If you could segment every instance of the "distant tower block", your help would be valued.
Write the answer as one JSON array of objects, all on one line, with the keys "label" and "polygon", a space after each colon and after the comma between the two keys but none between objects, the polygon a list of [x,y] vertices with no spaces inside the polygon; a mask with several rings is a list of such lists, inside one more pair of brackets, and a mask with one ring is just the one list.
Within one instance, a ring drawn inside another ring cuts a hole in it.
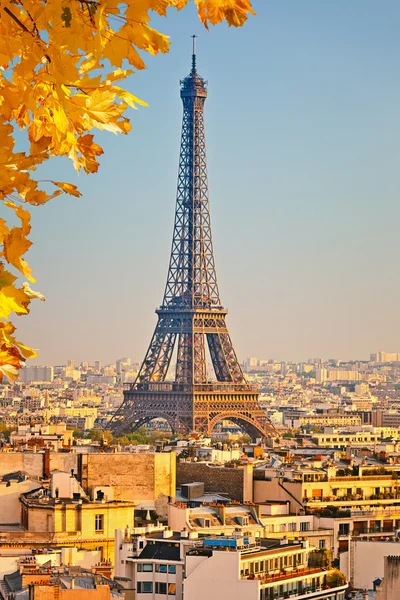
[{"label": "distant tower block", "polygon": [[[258,389],[246,381],[230,338],[225,319],[228,311],[221,306],[214,259],[209,207],[204,116],[204,105],[207,95],[206,82],[198,75],[196,65],[195,40],[194,35],[191,73],[182,80],[180,93],[183,104],[183,118],[174,231],[168,276],[162,305],[157,311],[158,322],[147,352],[136,379],[124,392],[124,401],[110,423],[113,433],[117,435],[134,430],[155,418],[165,418],[174,432],[186,433],[192,431],[210,435],[215,425],[226,418],[237,424],[254,438],[274,434],[275,430],[258,402]],[[173,381],[167,381],[166,377],[176,345],[176,367]],[[216,381],[212,381],[207,372],[206,343],[211,359]]]}]

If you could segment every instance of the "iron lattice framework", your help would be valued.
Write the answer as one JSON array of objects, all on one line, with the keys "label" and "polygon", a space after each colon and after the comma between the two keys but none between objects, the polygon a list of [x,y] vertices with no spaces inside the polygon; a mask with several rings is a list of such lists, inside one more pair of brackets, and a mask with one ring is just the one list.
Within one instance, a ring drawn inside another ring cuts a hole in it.
[{"label": "iron lattice framework", "polygon": [[[193,48],[191,73],[181,82],[181,96],[183,103],[183,117],[175,221],[171,255],[163,302],[157,312],[158,322],[144,360],[135,381],[124,393],[124,401],[110,423],[115,436],[136,428],[157,417],[165,417],[173,431],[182,432],[195,431],[209,435],[219,420],[228,419],[237,423],[253,437],[266,436],[275,431],[258,402],[258,390],[246,381],[236,355],[225,321],[227,310],[221,306],[215,267],[210,221],[204,116],[204,104],[207,96],[206,83],[197,73],[195,48]],[[166,380],[175,345],[177,346],[174,382]],[[215,374],[216,381],[212,381],[207,372],[206,341]]]}]

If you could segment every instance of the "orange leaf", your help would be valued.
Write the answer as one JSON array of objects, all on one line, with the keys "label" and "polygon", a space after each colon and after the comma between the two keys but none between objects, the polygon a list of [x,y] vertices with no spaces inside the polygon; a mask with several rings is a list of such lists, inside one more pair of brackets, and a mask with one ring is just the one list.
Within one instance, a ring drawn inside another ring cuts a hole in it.
[{"label": "orange leaf", "polygon": [[81,193],[75,185],[68,183],[52,181],[51,182],[65,192],[76,197],[81,197],[82,195]]}]

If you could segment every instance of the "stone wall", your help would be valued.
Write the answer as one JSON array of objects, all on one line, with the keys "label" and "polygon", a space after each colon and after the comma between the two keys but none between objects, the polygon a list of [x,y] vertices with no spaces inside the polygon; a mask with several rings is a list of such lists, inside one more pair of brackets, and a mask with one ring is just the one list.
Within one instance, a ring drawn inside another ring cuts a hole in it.
[{"label": "stone wall", "polygon": [[25,452],[2,452],[0,455],[0,477],[6,474],[18,471],[21,471],[32,477],[41,477],[43,472],[43,453]]},{"label": "stone wall", "polygon": [[[113,486],[115,500],[129,500],[139,503],[145,501],[153,501],[162,495],[174,497],[176,484],[176,453],[125,454],[109,453],[78,454],[66,452],[50,452],[50,471],[59,470],[70,474],[72,469],[86,491],[90,496],[94,486]],[[43,476],[44,453],[26,452],[16,452],[12,453],[0,453],[0,476],[17,471],[22,471],[31,477],[38,478]]]},{"label": "stone wall", "polygon": [[205,491],[226,494],[232,499],[237,501],[250,500],[246,492],[245,485],[247,477],[247,470],[240,468],[232,468],[211,466],[207,463],[190,463],[178,462],[177,467],[177,485],[179,486],[183,484],[195,482],[203,482],[205,486]]},{"label": "stone wall", "polygon": [[[44,458],[44,452],[2,452],[0,455],[0,477],[6,474],[18,471],[22,471],[30,477],[37,478],[43,476]],[[78,461],[78,455],[73,453],[65,452],[50,452],[50,471],[58,470],[70,473],[72,468],[77,473]]]},{"label": "stone wall", "polygon": [[119,500],[127,500],[136,502],[153,501],[161,495],[170,496],[175,496],[175,453],[129,454],[98,454],[79,455],[78,472],[82,487],[91,495],[94,487],[109,486],[114,487],[114,499]]}]

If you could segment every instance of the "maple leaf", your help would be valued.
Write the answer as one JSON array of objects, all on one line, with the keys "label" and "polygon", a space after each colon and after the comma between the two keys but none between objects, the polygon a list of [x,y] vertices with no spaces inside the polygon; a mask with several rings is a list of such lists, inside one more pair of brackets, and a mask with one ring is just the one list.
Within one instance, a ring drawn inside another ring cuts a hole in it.
[{"label": "maple leaf", "polygon": [[80,193],[78,189],[75,185],[68,183],[61,182],[51,181],[54,185],[60,188],[65,192],[76,197],[78,197],[82,196],[81,191]]},{"label": "maple leaf", "polygon": [[5,238],[3,243],[4,247],[4,255],[5,259],[27,277],[32,282],[36,281],[32,276],[32,270],[24,259],[21,258],[21,255],[25,254],[32,244],[23,234],[22,228],[13,227]]},{"label": "maple leaf", "polygon": [[30,299],[23,289],[16,288],[13,284],[2,288],[0,291],[0,316],[5,319],[8,319],[10,314],[14,312],[18,315],[27,314],[29,311],[27,307],[30,301]]},{"label": "maple leaf", "polygon": [[219,23],[224,19],[227,21],[228,25],[238,27],[242,26],[247,19],[249,14],[256,15],[252,8],[250,0],[195,0],[195,3],[198,7],[199,17],[203,24],[208,28],[208,23],[215,24]]}]

